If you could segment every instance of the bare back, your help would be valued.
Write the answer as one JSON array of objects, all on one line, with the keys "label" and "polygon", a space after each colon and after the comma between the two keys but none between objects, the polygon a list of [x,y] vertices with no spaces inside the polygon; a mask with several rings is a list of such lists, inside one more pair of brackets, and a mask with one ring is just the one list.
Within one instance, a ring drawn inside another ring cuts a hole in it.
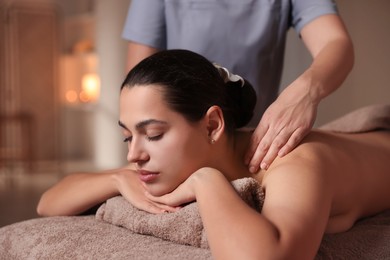
[{"label": "bare back", "polygon": [[[387,209],[390,209],[390,180],[390,132],[381,131],[375,132],[356,134],[340,134],[317,131],[312,131],[296,149],[292,151],[289,155],[276,160],[268,172],[272,172],[272,168],[282,164],[295,163],[303,158],[307,158],[311,163],[299,165],[302,169],[309,170],[315,174],[319,174],[327,179],[327,188],[332,195],[329,220],[325,231],[329,233],[342,232],[347,230],[360,218],[373,215]],[[263,177],[264,185],[266,185],[267,172]]]}]

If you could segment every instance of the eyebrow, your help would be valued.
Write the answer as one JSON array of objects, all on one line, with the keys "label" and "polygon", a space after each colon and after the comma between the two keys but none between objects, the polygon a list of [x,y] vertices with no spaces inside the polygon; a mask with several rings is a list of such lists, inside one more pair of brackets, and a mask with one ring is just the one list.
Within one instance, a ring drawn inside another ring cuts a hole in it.
[{"label": "eyebrow", "polygon": [[[159,120],[153,119],[149,119],[140,122],[136,124],[136,129],[140,129],[146,127],[147,125],[154,124],[158,124],[167,125],[167,122]],[[124,124],[119,120],[118,122],[119,126],[127,130],[129,130],[125,124]]]},{"label": "eyebrow", "polygon": [[119,126],[127,130],[129,129],[119,120],[118,123]]}]

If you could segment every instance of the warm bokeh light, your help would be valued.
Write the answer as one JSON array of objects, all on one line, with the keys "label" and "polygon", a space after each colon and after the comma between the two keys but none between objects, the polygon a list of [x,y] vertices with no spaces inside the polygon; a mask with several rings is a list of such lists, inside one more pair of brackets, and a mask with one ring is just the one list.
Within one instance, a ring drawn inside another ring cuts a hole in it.
[{"label": "warm bokeh light", "polygon": [[91,102],[95,101],[99,98],[100,88],[100,80],[97,74],[93,73],[88,73],[90,74],[85,74],[82,78],[82,90],[80,94],[80,100],[83,102]]},{"label": "warm bokeh light", "polygon": [[72,103],[73,103],[77,102],[78,96],[77,92],[73,90],[68,90],[66,93],[66,98],[67,102]]},{"label": "warm bokeh light", "polygon": [[89,96],[85,91],[81,91],[79,94],[79,98],[81,102],[86,103],[91,101],[90,97]]}]

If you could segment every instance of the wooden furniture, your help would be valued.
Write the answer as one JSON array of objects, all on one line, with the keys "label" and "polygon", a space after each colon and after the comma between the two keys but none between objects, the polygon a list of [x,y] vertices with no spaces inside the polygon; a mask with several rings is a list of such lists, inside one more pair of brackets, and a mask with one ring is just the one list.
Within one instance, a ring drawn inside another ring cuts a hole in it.
[{"label": "wooden furniture", "polygon": [[59,87],[58,79],[60,48],[60,34],[59,11],[56,5],[48,1],[29,1],[25,0],[11,1],[0,1],[0,101],[1,127],[3,135],[0,147],[3,151],[0,159],[10,164],[19,160],[25,161],[54,162],[60,160],[59,124],[60,120],[58,91]]},{"label": "wooden furniture", "polygon": [[17,113],[19,114],[0,115],[0,166],[8,167],[10,165],[15,164],[15,162],[19,162],[23,163],[24,168],[30,172],[34,171],[34,119],[32,115],[27,113]]}]

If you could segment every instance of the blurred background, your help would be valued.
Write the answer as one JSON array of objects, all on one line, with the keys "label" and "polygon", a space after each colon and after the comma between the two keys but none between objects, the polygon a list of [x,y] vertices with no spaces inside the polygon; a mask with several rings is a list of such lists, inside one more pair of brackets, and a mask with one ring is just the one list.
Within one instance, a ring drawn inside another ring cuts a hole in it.
[{"label": "blurred background", "polygon": [[[68,173],[78,171],[95,171],[122,166],[125,162],[126,148],[122,141],[121,132],[117,126],[119,87],[125,75],[127,42],[120,37],[130,0],[66,0],[0,0],[0,226],[36,217],[35,207],[42,192]],[[315,125],[319,126],[348,112],[366,105],[390,102],[390,0],[336,0],[341,15],[353,39],[356,59],[354,68],[342,87],[321,103]],[[290,30],[288,38],[284,71],[281,89],[293,80],[310,64],[311,58],[294,31]]]}]

